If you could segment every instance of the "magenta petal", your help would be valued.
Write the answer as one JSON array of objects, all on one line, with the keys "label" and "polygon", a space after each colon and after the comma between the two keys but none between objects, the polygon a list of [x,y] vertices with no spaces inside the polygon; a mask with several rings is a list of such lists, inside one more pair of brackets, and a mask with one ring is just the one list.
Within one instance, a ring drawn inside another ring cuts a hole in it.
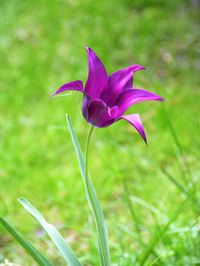
[{"label": "magenta petal", "polygon": [[139,114],[129,114],[131,115],[121,116],[121,119],[123,119],[129,122],[138,132],[146,143],[147,143],[146,136],[142,122],[140,117]]},{"label": "magenta petal", "polygon": [[145,90],[139,89],[126,89],[128,90],[124,90],[119,96],[115,103],[115,105],[117,105],[119,109],[119,115],[123,114],[130,106],[139,102],[153,100],[159,101],[163,101],[164,99],[158,95],[154,93]]},{"label": "magenta petal", "polygon": [[109,76],[108,82],[106,90],[102,92],[101,99],[104,101],[109,105],[112,106],[114,102],[119,95],[123,90],[132,88],[133,82],[133,73],[137,72],[135,71],[143,70],[144,68],[145,67],[136,64],[115,72]]},{"label": "magenta petal", "polygon": [[82,109],[84,118],[92,125],[96,127],[105,127],[115,122],[115,117],[116,117],[118,113],[118,109],[116,106],[112,108],[109,108],[104,102],[99,99],[90,101],[87,97],[84,97],[84,101]]},{"label": "magenta petal", "polygon": [[78,80],[74,81],[67,83],[62,86],[51,95],[53,96],[64,91],[72,90],[77,91],[84,92],[84,89],[82,81]]},{"label": "magenta petal", "polygon": [[106,71],[103,64],[96,54],[94,52],[92,49],[87,47],[88,61],[88,77],[86,82],[85,89],[88,94],[92,99],[96,99],[99,98],[100,95],[104,89],[106,85],[108,78]]}]

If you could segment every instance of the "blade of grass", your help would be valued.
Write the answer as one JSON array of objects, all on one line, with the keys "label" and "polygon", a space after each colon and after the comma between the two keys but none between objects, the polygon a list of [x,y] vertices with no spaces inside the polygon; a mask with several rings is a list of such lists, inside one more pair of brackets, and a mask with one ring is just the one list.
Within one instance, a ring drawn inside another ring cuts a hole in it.
[{"label": "blade of grass", "polygon": [[143,207],[150,211],[150,212],[154,214],[160,218],[161,218],[165,221],[168,221],[168,217],[164,214],[158,209],[153,206],[147,202],[140,198],[135,196],[131,196],[131,201],[132,201],[137,204],[138,204]]},{"label": "blade of grass", "polygon": [[190,181],[189,180],[186,175],[184,169],[186,170],[186,173],[190,175],[191,178],[192,176],[191,170],[186,157],[184,153],[184,151],[175,129],[172,123],[165,106],[163,104],[163,108],[162,108],[164,116],[169,128],[173,139],[178,151],[181,156],[178,156],[177,159],[178,164],[179,162],[180,169],[186,182]]},{"label": "blade of grass", "polygon": [[[138,239],[138,235],[132,232],[132,230],[130,230],[127,226],[117,223],[116,222],[116,226],[122,231],[131,237],[135,240],[144,248],[148,248],[147,244],[139,238]],[[153,251],[152,249],[152,253],[157,259],[158,255],[154,250]]]},{"label": "blade of grass", "polygon": [[165,106],[163,106],[162,111],[163,109],[163,113],[165,117],[165,121],[166,120],[170,130],[171,134],[178,149],[181,154],[183,154],[183,149],[181,143],[179,141],[178,137],[174,128],[170,119],[167,111]]},{"label": "blade of grass", "polygon": [[90,178],[89,173],[87,177],[85,171],[85,160],[79,143],[74,130],[70,119],[68,114],[66,114],[66,118],[72,142],[74,146],[78,161],[81,174],[84,184],[86,192],[87,199],[92,211],[96,226],[97,227],[98,235],[99,254],[100,254],[101,261],[103,261],[103,265],[108,266],[110,265],[110,258],[108,240],[108,235],[106,226],[102,209],[101,208],[95,191]]},{"label": "blade of grass", "polygon": [[125,195],[125,199],[127,203],[127,205],[129,209],[132,219],[133,222],[135,226],[137,234],[138,234],[138,238],[139,238],[141,243],[143,242],[142,240],[140,226],[141,222],[140,224],[140,220],[139,218],[136,214],[130,198],[130,193],[128,187],[127,182],[124,178],[123,180],[123,184]]},{"label": "blade of grass", "polygon": [[[140,221],[136,213],[135,212],[132,202],[133,201],[132,199],[133,195],[132,197],[130,194],[126,180],[124,178],[123,183],[123,184],[125,192],[125,198],[127,202],[127,204],[131,214],[133,222],[136,228],[137,233],[137,237],[133,235],[127,227],[125,228],[121,224],[121,229],[125,232],[130,235],[139,242],[141,246],[146,247],[148,247],[147,246],[143,240],[142,237],[140,227],[141,222]],[[152,254],[156,257],[158,257],[158,256],[154,250],[152,250]]]},{"label": "blade of grass", "polygon": [[146,251],[144,253],[140,261],[140,265],[144,265],[148,258],[152,252],[152,251],[158,243],[163,237],[170,227],[171,225],[179,216],[185,209],[187,204],[189,200],[188,197],[179,207],[176,211],[174,215],[171,218],[162,228],[158,233],[156,232],[154,236],[151,240]]},{"label": "blade of grass", "polygon": [[186,189],[185,188],[182,184],[175,179],[168,171],[163,168],[162,171],[175,186],[184,194],[189,198],[190,198],[193,203],[198,207],[199,210],[200,206],[200,203],[198,199],[197,200],[195,193],[193,196],[193,191],[194,190],[190,191]]},{"label": "blade of grass", "polygon": [[52,225],[46,222],[46,221],[44,218],[36,208],[29,202],[25,199],[24,198],[20,198],[19,200],[20,204],[24,207],[26,211],[32,215],[39,223],[43,228],[52,240],[60,252],[67,263],[71,266],[81,266],[81,264],[71,248],[66,241],[61,235],[56,228]]},{"label": "blade of grass", "polygon": [[36,249],[17,231],[14,227],[10,225],[7,221],[0,217],[0,222],[4,227],[12,236],[27,252],[38,264],[38,265],[43,266],[52,266],[52,264]]}]

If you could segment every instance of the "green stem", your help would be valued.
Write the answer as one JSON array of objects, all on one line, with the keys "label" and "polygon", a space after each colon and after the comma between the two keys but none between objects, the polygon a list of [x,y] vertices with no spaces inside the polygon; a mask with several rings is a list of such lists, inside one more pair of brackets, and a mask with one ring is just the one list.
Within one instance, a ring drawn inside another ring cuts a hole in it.
[{"label": "green stem", "polygon": [[98,234],[99,252],[101,266],[108,266],[108,262],[109,263],[106,258],[106,254],[104,252],[104,244],[105,244],[102,239],[103,239],[103,230],[100,222],[98,218],[97,210],[94,202],[91,188],[92,182],[90,178],[89,179],[88,168],[88,163],[89,151],[89,147],[91,139],[91,136],[94,128],[92,125],[89,130],[89,131],[86,143],[85,156],[85,182],[87,193],[89,200],[90,205],[94,218]]},{"label": "green stem", "polygon": [[88,173],[88,158],[89,146],[91,138],[92,133],[94,128],[92,125],[89,130],[89,132],[87,138],[86,144],[85,155],[85,174],[87,184],[89,182]]}]

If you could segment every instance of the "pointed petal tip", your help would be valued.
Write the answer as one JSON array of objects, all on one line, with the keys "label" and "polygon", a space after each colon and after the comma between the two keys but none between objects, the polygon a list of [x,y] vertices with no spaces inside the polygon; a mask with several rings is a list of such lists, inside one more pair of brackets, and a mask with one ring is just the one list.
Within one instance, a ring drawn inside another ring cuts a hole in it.
[{"label": "pointed petal tip", "polygon": [[145,70],[146,68],[144,66],[137,64],[134,65],[130,67],[133,68],[133,73],[141,70]]},{"label": "pointed petal tip", "polygon": [[125,120],[129,122],[137,131],[140,135],[146,144],[148,145],[146,136],[145,131],[143,126],[142,121],[139,114],[132,114],[128,115],[122,116],[120,118]]},{"label": "pointed petal tip", "polygon": [[54,92],[54,93],[49,96],[52,97],[56,95],[57,93],[56,94],[57,91]]},{"label": "pointed petal tip", "polygon": [[90,52],[94,52],[93,51],[90,47],[86,45],[85,48],[87,53],[89,54]]},{"label": "pointed petal tip", "polygon": [[164,101],[166,100],[162,97],[158,95],[157,94],[157,99],[154,100],[160,101]]},{"label": "pointed petal tip", "polygon": [[148,144],[146,134],[143,127],[143,130],[142,127],[139,131],[138,129],[138,132],[144,141],[147,146],[148,146]]},{"label": "pointed petal tip", "polygon": [[137,66],[141,69],[139,70],[146,70],[146,67],[139,65]]},{"label": "pointed petal tip", "polygon": [[[164,98],[157,94],[153,93],[157,98],[158,99],[154,99],[160,101],[165,101],[165,98]],[[147,92],[148,92],[148,91],[147,90]]]},{"label": "pointed petal tip", "polygon": [[87,80],[85,86],[85,90],[92,99],[98,99],[105,88],[107,83],[108,77],[104,64],[98,56],[91,48],[88,47],[86,48],[88,60],[88,75]]},{"label": "pointed petal tip", "polygon": [[143,139],[146,145],[148,146],[148,144],[147,139],[145,134],[145,137]]},{"label": "pointed petal tip", "polygon": [[67,83],[63,85],[52,94],[51,96],[53,96],[57,94],[61,93],[65,91],[78,91],[84,93],[84,89],[83,84],[81,80],[74,80],[76,81],[72,81]]}]

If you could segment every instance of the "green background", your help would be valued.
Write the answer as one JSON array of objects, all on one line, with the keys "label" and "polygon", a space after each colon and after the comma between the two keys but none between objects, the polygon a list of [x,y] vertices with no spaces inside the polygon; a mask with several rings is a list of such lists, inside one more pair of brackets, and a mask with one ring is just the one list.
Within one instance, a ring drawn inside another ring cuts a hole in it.
[{"label": "green background", "polygon": [[[59,254],[34,220],[22,209],[16,199],[22,196],[26,197],[41,211],[48,221],[56,225],[67,239],[85,265],[99,265],[95,229],[87,202],[75,155],[65,120],[65,113],[69,114],[83,149],[85,144],[88,126],[81,113],[82,96],[74,92],[65,97],[50,98],[50,95],[62,84],[72,80],[81,79],[85,81],[87,77],[87,61],[85,46],[90,46],[101,58],[109,73],[135,63],[145,66],[146,70],[135,74],[134,85],[156,92],[167,100],[163,102],[144,102],[130,108],[127,113],[140,113],[146,129],[148,142],[148,147],[128,123],[121,121],[107,128],[95,130],[91,144],[89,167],[96,190],[103,207],[109,231],[112,264],[122,266],[141,265],[141,258],[148,254],[145,265],[200,265],[200,256],[198,247],[200,243],[199,228],[199,151],[200,147],[199,94],[200,46],[199,37],[199,8],[196,1],[152,1],[86,0],[59,0],[41,1],[1,0],[0,5],[1,14],[0,19],[0,154],[0,215],[10,222],[56,265],[65,265]],[[0,261],[8,260],[19,265],[36,265],[20,246],[0,227]],[[152,252],[147,252],[157,234],[157,239]],[[177,214],[185,199],[188,199],[182,212]],[[170,226],[166,227],[167,222],[175,215],[176,216]]]}]

